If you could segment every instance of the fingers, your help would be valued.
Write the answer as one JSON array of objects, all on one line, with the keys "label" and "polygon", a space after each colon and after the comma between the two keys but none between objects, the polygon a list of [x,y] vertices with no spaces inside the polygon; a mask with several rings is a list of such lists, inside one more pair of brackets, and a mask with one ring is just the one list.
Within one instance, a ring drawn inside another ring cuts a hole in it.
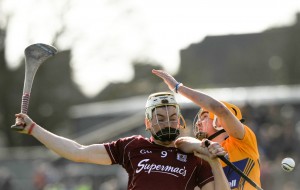
[{"label": "fingers", "polygon": [[169,80],[174,79],[170,74],[162,70],[157,70],[153,69],[152,72],[154,74],[162,78],[162,79],[167,80],[168,79]]},{"label": "fingers", "polygon": [[33,122],[29,117],[28,115],[21,113],[17,113],[19,114],[15,114],[16,120],[16,125],[20,126],[24,126],[24,127],[32,124]]},{"label": "fingers", "polygon": [[166,80],[168,76],[168,74],[167,73],[161,70],[156,70],[154,69],[153,68],[152,73],[156,75],[164,80]]},{"label": "fingers", "polygon": [[208,148],[208,150],[213,157],[219,156],[223,156],[226,155],[226,151],[224,149],[219,143],[210,141],[209,142],[210,145],[206,148]]},{"label": "fingers", "polygon": [[157,70],[153,69],[152,72],[154,74],[163,79],[164,81],[168,86],[170,90],[174,89],[174,88],[178,82],[175,80],[173,76],[172,76],[168,73],[162,70]]},{"label": "fingers", "polygon": [[200,145],[201,148],[198,148],[196,152],[198,153],[196,154],[206,155],[208,158],[213,159],[217,158],[219,156],[223,156],[227,154],[227,153],[224,149],[219,143],[210,141],[208,139],[204,139]]},{"label": "fingers", "polygon": [[210,153],[214,156],[222,156],[226,155],[226,151],[222,148],[216,148],[212,150],[209,150]]},{"label": "fingers", "polygon": [[19,113],[14,115],[19,118],[23,118],[24,120],[25,117],[29,117],[25,114],[23,113]]},{"label": "fingers", "polygon": [[152,69],[152,73],[160,77],[161,77],[161,75],[162,71],[160,70],[158,70]]},{"label": "fingers", "polygon": [[160,70],[152,69],[152,73],[155,74],[159,74],[163,72],[164,71]]},{"label": "fingers", "polygon": [[20,126],[25,126],[24,114],[15,114],[16,118],[16,120],[15,125]]}]

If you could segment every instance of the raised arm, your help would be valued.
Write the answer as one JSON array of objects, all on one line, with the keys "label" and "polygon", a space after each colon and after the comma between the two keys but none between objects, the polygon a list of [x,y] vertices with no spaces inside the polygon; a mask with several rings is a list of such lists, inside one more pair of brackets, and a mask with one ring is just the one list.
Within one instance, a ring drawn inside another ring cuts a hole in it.
[{"label": "raised arm", "polygon": [[[188,87],[184,85],[178,85],[179,83],[180,84],[175,78],[166,72],[161,70],[154,70],[153,68],[152,73],[154,74],[161,78],[167,84],[169,89],[172,90],[177,90],[177,94],[178,93],[182,95],[190,100],[200,107],[203,108],[209,112],[213,113],[217,116],[219,121],[221,125],[229,135],[239,139],[243,139],[245,132],[243,124],[231,113],[223,103],[204,93]],[[177,89],[176,88],[177,85]]]},{"label": "raised arm", "polygon": [[79,162],[91,163],[105,165],[109,165],[112,163],[110,158],[103,144],[94,144],[86,146],[78,143],[72,140],[54,134],[46,130],[33,122],[27,115],[23,114],[16,114],[16,125],[22,125],[26,126],[21,133],[29,134],[33,136],[48,148],[56,153],[61,156],[72,161]]}]

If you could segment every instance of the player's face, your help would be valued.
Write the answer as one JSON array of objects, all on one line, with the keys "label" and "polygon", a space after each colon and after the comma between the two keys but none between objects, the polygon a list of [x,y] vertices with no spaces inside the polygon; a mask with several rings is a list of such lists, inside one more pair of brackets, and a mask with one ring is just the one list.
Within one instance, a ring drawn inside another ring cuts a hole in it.
[{"label": "player's face", "polygon": [[195,131],[196,135],[200,135],[202,137],[199,139],[206,138],[212,134],[214,133],[213,130],[212,123],[212,119],[209,118],[209,112],[205,111],[200,111],[198,115],[198,118],[195,124]]},{"label": "player's face", "polygon": [[160,130],[166,127],[177,128],[178,122],[178,115],[176,107],[172,106],[162,106],[164,107],[160,107],[156,108],[153,110],[152,125],[155,129],[159,129]]},{"label": "player's face", "polygon": [[174,106],[163,106],[161,107],[155,108],[152,113],[153,116],[151,122],[151,133],[156,136],[160,138],[160,140],[164,141],[173,141],[179,134],[180,123],[179,122],[179,117],[177,108]]}]

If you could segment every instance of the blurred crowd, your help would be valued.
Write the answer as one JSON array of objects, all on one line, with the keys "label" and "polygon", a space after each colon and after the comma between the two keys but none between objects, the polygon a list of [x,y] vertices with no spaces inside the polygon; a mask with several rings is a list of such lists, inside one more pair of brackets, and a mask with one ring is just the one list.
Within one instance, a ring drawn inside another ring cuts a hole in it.
[{"label": "blurred crowd", "polygon": [[[299,160],[300,156],[300,104],[277,104],[273,105],[253,107],[247,104],[243,109],[247,125],[253,129],[257,136],[261,159],[261,179],[263,188],[267,190],[294,190],[299,189],[300,183],[298,179],[300,172],[297,164]],[[290,173],[286,172],[281,169],[281,160],[286,157],[290,157],[294,159],[296,163],[296,168]]]},{"label": "blurred crowd", "polygon": [[[255,106],[247,104],[241,108],[245,119],[245,124],[249,126],[254,131],[257,136],[261,158],[261,178],[263,190],[294,190],[299,189],[300,183],[297,176],[300,176],[300,170],[297,164],[300,157],[300,104],[277,104],[265,106],[266,105]],[[32,176],[27,179],[32,179],[33,190],[125,190],[127,185],[127,175],[119,165],[115,169],[114,175],[104,174],[89,172],[89,170],[102,170],[103,173],[105,169],[100,168],[98,169],[94,166],[83,169],[83,165],[79,165],[76,163],[56,164],[45,161],[35,163],[34,166]],[[0,189],[11,190],[17,190],[14,185],[14,179],[12,174],[5,168],[0,168]],[[295,169],[291,172],[286,172],[281,169],[281,160],[286,157],[292,157],[296,163]]]}]

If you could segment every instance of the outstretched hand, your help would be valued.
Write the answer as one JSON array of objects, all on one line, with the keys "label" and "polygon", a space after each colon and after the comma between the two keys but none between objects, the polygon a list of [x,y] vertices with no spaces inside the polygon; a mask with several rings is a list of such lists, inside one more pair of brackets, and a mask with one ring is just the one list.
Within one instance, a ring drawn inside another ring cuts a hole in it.
[{"label": "outstretched hand", "polygon": [[162,70],[157,70],[153,69],[152,72],[154,74],[161,78],[168,86],[171,91],[173,91],[176,85],[177,84],[178,84],[177,80],[172,76],[168,73]]}]

